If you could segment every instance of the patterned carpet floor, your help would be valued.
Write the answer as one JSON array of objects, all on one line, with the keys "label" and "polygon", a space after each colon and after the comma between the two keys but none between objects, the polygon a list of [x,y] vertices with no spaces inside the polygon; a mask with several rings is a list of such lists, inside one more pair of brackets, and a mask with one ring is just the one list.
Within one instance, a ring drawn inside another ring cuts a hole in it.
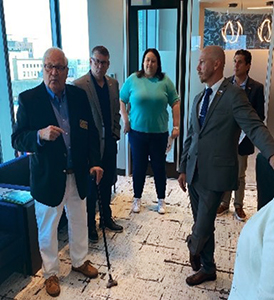
[{"label": "patterned carpet floor", "polygon": [[[185,282],[185,278],[193,273],[188,260],[188,251],[185,240],[191,229],[192,223],[192,216],[187,193],[181,192],[176,179],[169,179],[167,185],[167,212],[164,216],[157,213],[157,204],[153,178],[147,177],[145,188],[142,200],[142,209],[138,215],[131,212],[132,198],[132,177],[119,176],[112,202],[112,211],[117,222],[124,226],[124,231],[120,233],[107,232],[107,238],[112,268],[112,277],[118,281],[118,286],[107,289],[108,275],[102,234],[99,230],[99,242],[95,244],[89,244],[89,253],[88,257],[99,270],[99,278],[90,280],[78,273],[71,271],[71,266],[66,228],[62,229],[59,235],[59,247],[61,295],[56,299],[75,300],[81,299],[112,300],[202,300],[208,299],[213,300],[227,299],[232,281],[234,263],[238,237],[244,223],[236,220],[233,214],[233,206],[231,202],[230,212],[216,219],[216,245],[215,256],[217,268],[217,280],[194,287],[189,287]],[[0,285],[0,300],[12,299],[21,300],[43,300],[50,299],[45,290],[41,269],[36,275],[24,278],[23,274],[15,273]],[[256,191],[254,171],[254,157],[251,157],[247,180],[245,202],[245,209],[248,218],[256,212]]]}]

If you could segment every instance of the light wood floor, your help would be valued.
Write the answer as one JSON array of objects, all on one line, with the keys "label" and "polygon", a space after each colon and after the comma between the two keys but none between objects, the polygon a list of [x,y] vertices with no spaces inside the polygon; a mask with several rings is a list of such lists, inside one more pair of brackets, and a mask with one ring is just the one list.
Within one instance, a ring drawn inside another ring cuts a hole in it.
[{"label": "light wood floor", "polygon": [[[108,279],[103,240],[101,231],[99,243],[89,245],[89,258],[95,266],[99,269],[100,275],[97,279],[89,280],[79,274],[71,272],[71,268],[66,231],[61,232],[59,245],[61,294],[57,299],[74,300],[82,299],[111,300],[208,300],[227,299],[232,281],[237,240],[244,223],[236,220],[233,215],[233,206],[231,202],[230,212],[226,215],[216,219],[216,247],[215,256],[217,267],[217,280],[194,287],[188,287],[184,278],[193,273],[188,260],[188,250],[186,246],[185,239],[190,232],[192,224],[192,218],[188,196],[180,190],[176,180],[169,179],[167,186],[167,214],[159,215],[156,210],[156,196],[152,178],[147,178],[142,203],[142,209],[139,215],[131,212],[132,196],[132,182],[130,177],[119,177],[112,205],[113,214],[118,223],[124,226],[124,232],[119,234],[107,233],[107,237],[113,276],[118,282],[118,286],[107,290],[106,286]],[[44,280],[40,270],[36,275],[25,278],[21,274],[15,273],[0,286],[0,299],[5,300],[10,299],[25,300],[52,299],[46,293],[44,286]],[[256,192],[254,166],[254,155],[249,158],[249,166],[247,174],[247,182],[245,202],[245,208],[248,218],[256,212]]]}]

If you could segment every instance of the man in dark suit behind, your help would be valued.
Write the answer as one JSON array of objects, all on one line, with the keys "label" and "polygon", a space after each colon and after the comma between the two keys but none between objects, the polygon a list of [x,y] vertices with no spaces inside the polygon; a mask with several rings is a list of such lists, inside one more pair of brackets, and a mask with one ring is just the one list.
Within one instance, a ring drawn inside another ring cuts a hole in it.
[{"label": "man in dark suit behind", "polygon": [[[250,103],[256,111],[261,120],[264,120],[265,117],[264,112],[264,88],[262,84],[254,80],[248,76],[249,70],[250,70],[252,57],[250,52],[246,50],[240,49],[242,50],[237,50],[234,56],[234,76],[228,78],[231,82],[233,84],[241,88],[245,91]],[[248,155],[253,154],[254,152],[254,147],[252,143],[248,137],[242,132],[240,138],[238,149],[239,174],[238,176],[239,184],[239,188],[235,192],[235,197],[234,201],[235,213],[236,218],[241,221],[245,221],[246,215],[243,209],[243,204],[245,188],[245,177],[247,166],[248,159]],[[232,192],[228,190],[224,195],[220,206],[217,211],[218,216],[222,215],[228,212]]]},{"label": "man in dark suit behind", "polygon": [[[103,46],[96,46],[91,50],[90,67],[90,71],[80,78],[74,81],[75,85],[85,90],[87,94],[95,123],[96,128],[98,129],[101,147],[102,165],[104,171],[104,175],[99,186],[104,219],[104,224],[107,229],[116,232],[123,232],[123,227],[115,222],[112,217],[112,213],[110,205],[111,199],[111,189],[116,173],[117,142],[120,138],[120,114],[118,81],[106,75],[108,69],[110,64],[110,55],[108,49]],[[96,243],[98,240],[98,234],[96,228],[96,223],[95,219],[96,211],[97,189],[94,182],[90,182],[91,192],[87,199],[88,219],[89,237],[91,242]]]},{"label": "man in dark suit behind", "polygon": [[216,280],[216,266],[214,260],[214,224],[217,210],[219,206],[224,192],[230,190],[236,190],[238,186],[238,141],[242,129],[268,160],[274,168],[274,141],[268,130],[248,101],[245,92],[234,85],[222,76],[225,63],[225,55],[223,49],[217,46],[208,46],[202,50],[197,68],[200,80],[206,84],[206,91],[199,94],[195,97],[191,113],[191,118],[187,136],[184,144],[179,171],[180,173],[178,180],[181,188],[185,192],[187,182],[194,221],[191,234],[187,239],[188,246],[190,253],[190,262],[194,271],[199,271],[185,279],[187,284],[192,286],[200,284],[205,281]]},{"label": "man in dark suit behind", "polygon": [[57,228],[64,208],[68,219],[68,229],[72,270],[79,272],[90,278],[97,277],[98,272],[86,258],[88,251],[88,237],[86,207],[87,181],[87,173],[95,173],[99,183],[103,172],[100,165],[99,137],[90,111],[87,97],[84,91],[76,87],[65,84],[68,72],[67,59],[60,48],[50,48],[45,53],[43,59],[43,83],[36,87],[19,94],[19,106],[17,114],[17,120],[12,137],[12,144],[15,149],[24,152],[31,152],[30,159],[31,181],[31,193],[35,201],[35,212],[37,221],[39,246],[42,259],[42,268],[45,279],[46,290],[49,295],[55,297],[60,294],[58,275],[59,268],[58,253]]}]

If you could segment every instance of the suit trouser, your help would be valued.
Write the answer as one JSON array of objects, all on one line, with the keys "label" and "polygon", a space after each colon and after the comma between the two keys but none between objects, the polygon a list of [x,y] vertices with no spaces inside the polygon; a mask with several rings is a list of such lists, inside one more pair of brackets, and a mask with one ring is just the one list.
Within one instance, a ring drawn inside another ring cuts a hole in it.
[{"label": "suit trouser", "polygon": [[223,192],[210,191],[204,188],[199,182],[199,176],[196,170],[192,184],[188,186],[192,211],[194,219],[194,224],[192,228],[192,232],[188,240],[188,247],[191,254],[196,255],[200,255],[202,267],[202,271],[209,274],[213,273],[217,270],[214,261],[214,251],[215,247],[214,232],[215,228],[214,226],[217,210],[220,204]]},{"label": "suit trouser", "polygon": [[[103,176],[100,182],[99,187],[101,198],[102,206],[103,210],[104,220],[107,221],[112,217],[112,212],[110,207],[111,197],[111,188],[113,184],[116,173],[117,148],[116,141],[113,139],[107,143],[105,149],[103,157],[101,163],[102,163],[102,167],[104,171]],[[96,226],[95,215],[96,217],[96,203],[98,199],[98,192],[95,180],[93,180],[89,175],[89,182],[90,190],[89,194],[87,198],[88,224],[89,229]]]},{"label": "suit trouser", "polygon": [[84,262],[88,252],[88,237],[87,224],[86,199],[82,200],[78,193],[74,175],[72,173],[71,175],[67,175],[66,188],[63,200],[62,200],[61,204],[55,207],[51,207],[43,204],[35,200],[35,211],[38,229],[38,235],[39,247],[42,259],[42,270],[45,278],[48,278],[53,275],[57,275],[59,271],[58,246],[57,228],[64,208],[65,208],[66,214],[68,221],[68,230],[70,254],[73,267],[80,267]]},{"label": "suit trouser", "polygon": [[[239,171],[238,175],[239,185],[238,190],[234,191],[235,192],[235,196],[234,203],[235,208],[239,207],[243,207],[243,203],[245,190],[245,180],[247,165],[248,159],[248,155],[243,155],[245,156],[238,155]],[[222,203],[223,205],[228,207],[230,203],[232,192],[233,191],[228,191],[226,192],[225,192],[222,199]]]},{"label": "suit trouser", "polygon": [[162,133],[145,133],[132,130],[129,133],[129,140],[131,148],[132,157],[133,165],[133,180],[134,198],[141,198],[143,191],[148,163],[150,157],[152,170],[153,170],[156,191],[158,199],[165,199],[166,183],[166,173],[165,169],[167,140],[168,140],[168,132]]}]

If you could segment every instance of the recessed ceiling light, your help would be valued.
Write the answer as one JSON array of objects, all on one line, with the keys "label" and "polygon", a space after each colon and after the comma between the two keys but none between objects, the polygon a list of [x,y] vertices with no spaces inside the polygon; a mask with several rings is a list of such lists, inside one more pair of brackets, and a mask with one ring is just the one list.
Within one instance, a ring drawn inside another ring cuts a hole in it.
[{"label": "recessed ceiling light", "polygon": [[229,3],[229,5],[227,5],[231,8],[234,8],[238,6],[238,4],[236,3]]}]

